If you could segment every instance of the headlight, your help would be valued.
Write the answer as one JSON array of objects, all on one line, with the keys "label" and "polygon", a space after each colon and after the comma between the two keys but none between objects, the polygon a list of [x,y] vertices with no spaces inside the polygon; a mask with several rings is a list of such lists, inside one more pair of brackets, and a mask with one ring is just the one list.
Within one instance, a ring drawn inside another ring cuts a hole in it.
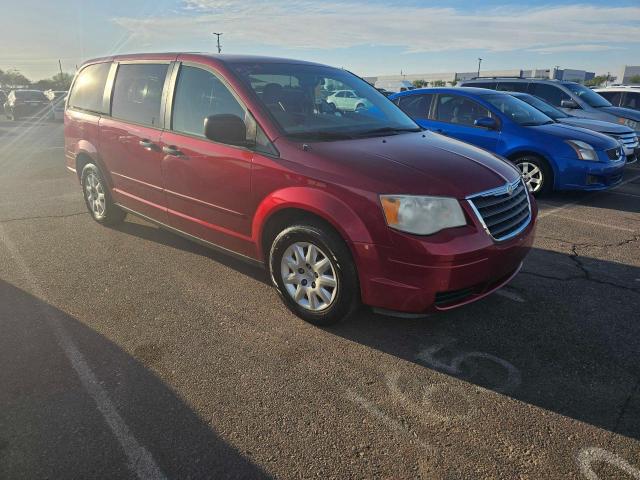
[{"label": "headlight", "polygon": [[618,118],[618,123],[626,126],[631,128],[635,131],[640,131],[640,122],[625,118],[621,117]]},{"label": "headlight", "polygon": [[462,226],[466,225],[466,219],[457,199],[444,197],[415,196],[403,195],[381,195],[380,198],[383,211],[388,225],[392,228],[409,233],[420,235],[430,235],[446,228]]},{"label": "headlight", "polygon": [[598,156],[596,152],[592,146],[588,143],[576,140],[567,140],[566,143],[574,149],[579,159],[589,161],[598,161]]}]

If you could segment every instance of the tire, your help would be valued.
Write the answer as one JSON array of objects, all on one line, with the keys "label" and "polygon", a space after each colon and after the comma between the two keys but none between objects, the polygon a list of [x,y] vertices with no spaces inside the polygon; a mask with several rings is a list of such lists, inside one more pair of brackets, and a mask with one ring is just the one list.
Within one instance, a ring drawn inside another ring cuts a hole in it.
[{"label": "tire", "polygon": [[[335,324],[345,319],[356,310],[360,302],[360,293],[356,268],[348,248],[340,236],[330,228],[318,222],[307,222],[286,228],[276,236],[271,247],[269,257],[269,268],[272,281],[287,308],[299,317],[313,325],[324,326]],[[297,246],[303,249],[300,255],[296,255]],[[300,292],[299,301],[294,298],[295,292]],[[285,284],[285,276],[292,280]],[[315,263],[310,257],[315,256]]]},{"label": "tire", "polygon": [[515,159],[513,163],[517,166],[524,178],[526,183],[533,195],[537,197],[545,195],[553,190],[553,174],[547,162],[542,158],[532,155],[525,155]]},{"label": "tire", "polygon": [[96,165],[89,163],[82,169],[81,182],[85,204],[90,214],[95,221],[104,225],[115,225],[125,220],[126,212],[119,208],[113,201],[111,197],[110,192],[104,177]]}]

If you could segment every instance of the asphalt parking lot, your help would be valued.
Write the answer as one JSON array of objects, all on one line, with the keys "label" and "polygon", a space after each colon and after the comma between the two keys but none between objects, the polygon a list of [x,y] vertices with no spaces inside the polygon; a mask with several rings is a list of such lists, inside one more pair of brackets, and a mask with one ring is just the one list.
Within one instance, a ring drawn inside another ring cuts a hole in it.
[{"label": "asphalt parking lot", "polygon": [[364,310],[348,322],[329,329],[314,328],[293,316],[281,304],[262,271],[189,242],[131,216],[118,228],[103,228],[88,217],[77,182],[65,169],[61,123],[11,122],[0,119],[0,478],[264,478],[585,479],[640,479],[640,166],[628,167],[623,184],[609,192],[556,194],[541,202],[535,246],[521,272],[508,287],[473,305],[422,319],[393,319]]}]

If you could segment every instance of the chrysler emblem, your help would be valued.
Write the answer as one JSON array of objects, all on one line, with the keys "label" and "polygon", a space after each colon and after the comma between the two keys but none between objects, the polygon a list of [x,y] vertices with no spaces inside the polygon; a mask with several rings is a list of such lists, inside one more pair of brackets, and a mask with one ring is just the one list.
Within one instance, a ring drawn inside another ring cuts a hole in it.
[{"label": "chrysler emblem", "polygon": [[510,197],[512,195],[513,191],[513,185],[508,185],[507,188],[507,193]]}]

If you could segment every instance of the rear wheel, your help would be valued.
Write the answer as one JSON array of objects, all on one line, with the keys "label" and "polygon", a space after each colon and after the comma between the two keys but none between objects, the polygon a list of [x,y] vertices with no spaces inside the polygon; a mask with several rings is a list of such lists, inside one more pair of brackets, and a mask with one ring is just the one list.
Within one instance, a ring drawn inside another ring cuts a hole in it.
[{"label": "rear wheel", "polygon": [[553,184],[552,173],[546,161],[538,157],[530,155],[526,155],[516,159],[514,162],[520,171],[529,190],[535,196],[539,196],[547,193],[552,190]]},{"label": "rear wheel", "polygon": [[85,203],[89,212],[96,222],[106,225],[114,225],[122,222],[126,216],[126,212],[119,208],[112,200],[106,181],[96,165],[90,163],[84,166],[81,176],[81,181],[83,188]]},{"label": "rear wheel", "polygon": [[298,316],[306,321],[316,325],[330,325],[338,322],[349,316],[356,308],[359,302],[359,288],[355,266],[347,246],[337,233],[322,225],[311,222],[288,227],[278,234],[272,244],[269,259],[269,264],[272,281],[287,307]]}]

